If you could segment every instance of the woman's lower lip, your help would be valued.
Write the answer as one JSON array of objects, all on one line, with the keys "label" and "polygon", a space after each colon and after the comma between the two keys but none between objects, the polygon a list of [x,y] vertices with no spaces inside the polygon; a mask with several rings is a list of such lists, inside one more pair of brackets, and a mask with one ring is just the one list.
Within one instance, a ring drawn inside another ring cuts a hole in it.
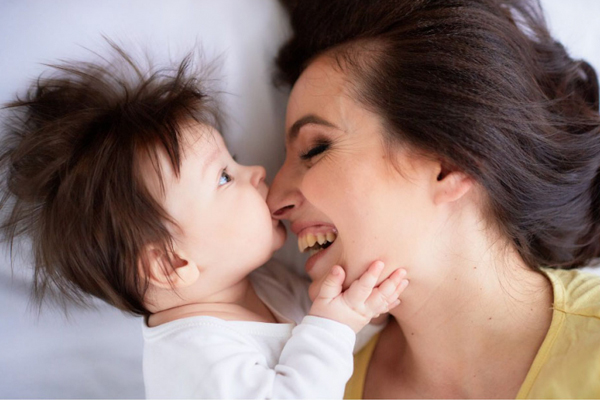
[{"label": "woman's lower lip", "polygon": [[308,273],[313,268],[315,264],[320,258],[324,256],[325,253],[329,251],[329,249],[333,246],[333,242],[331,245],[308,258],[305,264],[305,271]]}]

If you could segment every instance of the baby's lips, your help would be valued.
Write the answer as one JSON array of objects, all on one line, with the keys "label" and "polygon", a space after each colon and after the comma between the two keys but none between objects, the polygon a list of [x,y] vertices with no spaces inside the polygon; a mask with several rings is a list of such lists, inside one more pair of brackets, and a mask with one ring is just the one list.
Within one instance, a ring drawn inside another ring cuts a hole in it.
[{"label": "baby's lips", "polygon": [[286,233],[287,235],[287,230],[285,226],[282,221],[272,217],[273,227],[277,227],[279,224],[281,227]]}]

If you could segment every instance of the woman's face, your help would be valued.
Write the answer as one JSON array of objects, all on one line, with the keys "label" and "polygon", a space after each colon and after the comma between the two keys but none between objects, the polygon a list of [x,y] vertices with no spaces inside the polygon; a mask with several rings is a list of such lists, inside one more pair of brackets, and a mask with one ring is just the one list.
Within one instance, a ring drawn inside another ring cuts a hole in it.
[{"label": "woman's face", "polygon": [[[431,218],[435,218],[430,185],[440,172],[438,163],[423,157],[417,157],[404,148],[387,149],[383,137],[384,128],[379,117],[354,100],[349,90],[348,76],[335,67],[330,58],[322,57],[313,62],[303,73],[293,88],[289,101],[286,120],[286,161],[275,178],[267,200],[272,213],[278,218],[290,220],[292,230],[298,237],[300,249],[314,253],[307,261],[305,267],[313,282],[310,292],[314,298],[326,273],[335,264],[342,265],[346,272],[346,286],[361,275],[372,261],[379,259],[387,263],[382,279],[398,267],[409,268],[427,249],[424,244],[431,232]],[[395,159],[396,169],[389,158],[391,154]]]}]

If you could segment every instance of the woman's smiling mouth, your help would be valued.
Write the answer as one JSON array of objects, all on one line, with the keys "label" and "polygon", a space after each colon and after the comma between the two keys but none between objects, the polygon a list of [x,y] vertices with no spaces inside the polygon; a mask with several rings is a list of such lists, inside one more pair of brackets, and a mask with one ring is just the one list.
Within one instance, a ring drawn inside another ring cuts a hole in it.
[{"label": "woman's smiling mouth", "polygon": [[316,262],[326,251],[338,237],[338,232],[333,226],[329,225],[317,224],[296,223],[292,225],[292,230],[298,237],[298,248],[301,253],[308,253],[310,256],[306,263],[305,268],[308,273],[311,270]]},{"label": "woman's smiling mouth", "polygon": [[325,231],[315,232],[311,232],[307,229],[302,232],[298,235],[298,248],[301,253],[308,252],[311,256],[322,250],[327,248],[334,242],[337,237],[337,232],[333,229],[329,228],[329,230]]}]

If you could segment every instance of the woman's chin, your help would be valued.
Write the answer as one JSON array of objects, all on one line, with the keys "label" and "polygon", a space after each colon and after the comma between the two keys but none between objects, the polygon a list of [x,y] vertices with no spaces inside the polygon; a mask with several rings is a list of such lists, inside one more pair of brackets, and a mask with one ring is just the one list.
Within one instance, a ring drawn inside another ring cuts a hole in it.
[{"label": "woman's chin", "polygon": [[325,259],[317,264],[313,264],[309,270],[308,274],[312,281],[310,285],[308,290],[309,296],[313,302],[315,298],[316,298],[319,292],[323,282],[329,273],[331,269],[334,265],[339,265],[339,263],[327,262]]},{"label": "woman's chin", "polygon": [[316,299],[320,289],[321,285],[321,281],[312,281],[308,289],[308,293],[310,300],[314,302],[315,298]]},{"label": "woman's chin", "polygon": [[313,280],[317,280],[330,270],[334,265],[339,264],[339,257],[335,256],[338,254],[338,247],[334,241],[330,246],[319,251],[308,258],[305,263],[305,271]]}]

